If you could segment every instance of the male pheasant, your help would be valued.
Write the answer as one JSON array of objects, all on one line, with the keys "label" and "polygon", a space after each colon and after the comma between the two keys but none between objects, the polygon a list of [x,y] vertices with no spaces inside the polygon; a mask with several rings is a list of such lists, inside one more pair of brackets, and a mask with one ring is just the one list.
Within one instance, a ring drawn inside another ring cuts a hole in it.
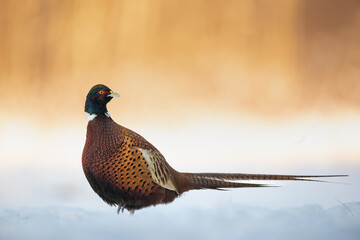
[{"label": "male pheasant", "polygon": [[120,96],[116,92],[103,85],[95,85],[89,92],[86,99],[85,110],[89,120],[87,128],[87,135],[82,157],[83,170],[92,188],[105,202],[111,205],[118,205],[118,211],[126,209],[131,212],[152,205],[171,202],[184,192],[195,189],[216,189],[250,187],[262,187],[267,185],[237,182],[237,180],[294,180],[317,181],[308,178],[343,176],[343,175],[306,176],[294,175],[275,175],[228,173],[188,173],[178,172],[169,165],[162,154],[150,143],[140,135],[114,122],[107,110],[106,105],[112,98]]}]

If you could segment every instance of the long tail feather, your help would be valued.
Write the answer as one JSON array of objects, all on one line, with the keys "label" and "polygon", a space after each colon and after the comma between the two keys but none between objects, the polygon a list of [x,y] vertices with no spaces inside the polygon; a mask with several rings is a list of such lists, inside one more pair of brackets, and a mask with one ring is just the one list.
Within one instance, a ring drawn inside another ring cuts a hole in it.
[{"label": "long tail feather", "polygon": [[348,175],[285,175],[263,174],[253,174],[231,173],[182,173],[187,181],[187,187],[183,190],[185,191],[193,189],[215,189],[230,188],[253,187],[267,187],[271,185],[262,184],[248,183],[237,182],[237,181],[248,180],[281,180],[285,181],[289,180],[294,181],[309,181],[324,182],[324,181],[312,178],[322,178],[341,177],[345,177]]}]

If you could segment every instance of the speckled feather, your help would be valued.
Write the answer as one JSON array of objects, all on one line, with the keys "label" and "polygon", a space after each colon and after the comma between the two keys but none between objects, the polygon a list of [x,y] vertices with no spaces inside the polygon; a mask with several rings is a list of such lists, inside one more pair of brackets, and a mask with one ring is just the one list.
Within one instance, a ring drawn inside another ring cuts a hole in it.
[{"label": "speckled feather", "polygon": [[154,182],[146,160],[141,152],[138,148],[150,150],[157,152],[159,151],[142,137],[136,133],[115,123],[112,119],[105,116],[98,116],[92,121],[88,122],[87,137],[83,153],[83,168],[86,176],[90,184],[96,193],[106,202],[112,205],[121,205],[127,209],[131,210],[161,203],[167,203],[172,201],[179,194],[175,192],[162,187]]},{"label": "speckled feather", "polygon": [[[229,173],[181,173],[176,171],[167,163],[162,155],[156,148],[140,135],[128,129],[117,124],[110,118],[106,116],[98,116],[93,120],[88,122],[87,137],[83,153],[82,161],[85,174],[93,190],[106,202],[111,205],[117,205],[130,211],[153,205],[164,203],[168,203],[172,201],[183,192],[194,189],[214,189],[248,187],[262,187],[267,185],[258,184],[235,182],[237,180],[294,180],[317,181],[319,180],[303,179],[310,177],[327,177],[325,176],[306,176],[284,175],[272,175]],[[151,160],[153,161],[155,172],[152,173],[148,162],[143,154],[144,150],[151,152]],[[166,188],[166,183],[170,181],[173,187]]]}]

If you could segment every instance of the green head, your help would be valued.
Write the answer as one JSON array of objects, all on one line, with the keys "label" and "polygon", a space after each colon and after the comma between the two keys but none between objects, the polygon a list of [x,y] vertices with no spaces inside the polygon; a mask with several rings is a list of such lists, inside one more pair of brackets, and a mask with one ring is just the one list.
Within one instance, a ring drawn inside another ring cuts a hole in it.
[{"label": "green head", "polygon": [[85,105],[85,112],[91,115],[103,115],[107,114],[107,110],[106,105],[113,97],[119,97],[119,94],[112,90],[106,86],[101,84],[99,84],[92,87],[87,95]]}]

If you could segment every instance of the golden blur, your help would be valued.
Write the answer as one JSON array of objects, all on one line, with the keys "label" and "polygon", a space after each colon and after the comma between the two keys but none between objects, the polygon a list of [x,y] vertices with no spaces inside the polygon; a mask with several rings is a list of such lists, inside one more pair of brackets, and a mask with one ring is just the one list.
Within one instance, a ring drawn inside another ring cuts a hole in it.
[{"label": "golden blur", "polygon": [[[149,1],[49,0],[16,1],[0,0],[0,74],[1,100],[2,143],[8,142],[15,130],[26,132],[26,124],[36,125],[30,135],[41,129],[56,129],[53,139],[57,139],[57,132],[81,128],[85,129],[86,121],[82,112],[87,91],[95,84],[103,82],[122,96],[109,106],[114,119],[126,126],[138,124],[158,126],[178,127],[195,122],[200,126],[209,118],[220,116],[233,122],[245,116],[260,120],[265,125],[273,122],[294,121],[310,114],[325,119],[336,117],[336,126],[342,126],[342,118],[360,119],[360,2],[356,0],[339,1],[335,0],[304,1],[300,0],[224,1],[173,1],[159,0]],[[354,149],[359,145],[357,137],[342,137],[350,143],[353,158],[360,156]],[[353,127],[358,131],[359,127],[356,121],[351,121]],[[12,145],[8,144],[2,150],[10,151]],[[13,141],[15,146],[19,138],[16,134]],[[213,125],[227,123],[220,120]],[[252,121],[253,129],[260,129]],[[296,125],[300,132],[304,125]],[[334,125],[329,124],[327,129],[331,129]]]},{"label": "golden blur", "polygon": [[360,109],[360,34],[358,30],[360,26],[359,1],[349,1],[325,0],[314,3],[303,1],[144,1],[34,1],[21,4],[17,1],[2,1],[0,11],[1,18],[0,61],[1,87],[4,91],[0,96],[7,112],[16,112],[20,109],[28,115],[41,117],[44,112],[53,119],[81,110],[73,107],[83,105],[84,96],[93,83],[106,83],[126,97],[127,104],[121,110],[138,118],[132,108],[151,108],[157,113],[177,112],[180,105],[195,105],[198,110],[203,108],[224,109],[235,112],[244,111],[256,114],[288,115],[320,105],[326,111],[346,107]]}]

